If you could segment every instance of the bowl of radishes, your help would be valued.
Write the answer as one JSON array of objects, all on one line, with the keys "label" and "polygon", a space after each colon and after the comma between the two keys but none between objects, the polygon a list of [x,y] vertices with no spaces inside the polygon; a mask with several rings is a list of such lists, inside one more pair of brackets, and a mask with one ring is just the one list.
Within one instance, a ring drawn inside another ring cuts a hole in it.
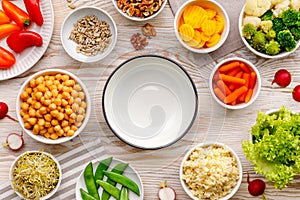
[{"label": "bowl of radishes", "polygon": [[203,199],[216,199],[227,200],[231,198],[238,190],[242,181],[242,166],[239,158],[232,148],[224,144],[215,142],[217,143],[200,143],[189,150],[183,158],[180,168],[180,179],[182,187],[189,197],[194,200]]},{"label": "bowl of radishes", "polygon": [[17,118],[25,133],[34,139],[43,143],[50,144],[58,144],[69,141],[78,135],[85,127],[89,118],[91,110],[91,100],[87,88],[79,78],[73,74],[65,70],[57,69],[47,69],[34,74],[25,81],[21,87],[17,97],[16,106]]}]

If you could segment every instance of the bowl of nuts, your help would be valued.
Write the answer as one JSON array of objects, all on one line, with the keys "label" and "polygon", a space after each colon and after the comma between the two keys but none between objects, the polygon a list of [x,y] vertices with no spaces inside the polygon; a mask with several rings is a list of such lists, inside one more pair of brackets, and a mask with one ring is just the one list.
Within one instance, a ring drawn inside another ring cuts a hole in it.
[{"label": "bowl of nuts", "polygon": [[67,53],[73,58],[81,62],[96,62],[108,56],[115,46],[117,39],[117,28],[115,23],[112,17],[105,11],[99,8],[90,6],[85,6],[77,9],[72,12],[65,18],[63,23],[61,27],[61,41],[64,48]]},{"label": "bowl of nuts", "polygon": [[91,100],[87,88],[80,79],[73,74],[65,70],[57,69],[47,69],[34,74],[25,81],[21,87],[17,97],[16,106],[17,117],[20,124],[24,131],[32,138],[43,143],[50,144],[59,144],[70,140],[77,136],[85,127],[89,118],[91,110]]},{"label": "bowl of nuts", "polygon": [[153,18],[159,14],[160,13],[161,13],[167,3],[167,0],[162,0],[142,1],[132,1],[116,0],[112,0],[113,3],[118,12],[122,15],[128,19],[136,21],[145,21]]}]

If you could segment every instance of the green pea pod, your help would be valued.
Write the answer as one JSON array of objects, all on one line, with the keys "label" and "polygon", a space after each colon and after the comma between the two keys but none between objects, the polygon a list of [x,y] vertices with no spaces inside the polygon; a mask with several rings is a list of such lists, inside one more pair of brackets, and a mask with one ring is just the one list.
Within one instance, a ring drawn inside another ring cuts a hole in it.
[{"label": "green pea pod", "polygon": [[[120,163],[116,165],[111,171],[119,174],[123,174],[123,173],[127,167],[128,165],[128,163]],[[104,200],[109,200],[110,196],[111,196],[108,192],[104,191],[102,193],[101,199]],[[107,181],[107,183],[109,183],[114,186],[116,185],[116,182],[115,182],[108,178]]]},{"label": "green pea pod", "polygon": [[90,162],[86,167],[84,171],[84,180],[89,194],[95,198],[96,200],[100,200],[100,197],[98,193],[98,189],[97,189],[95,180],[93,174],[93,169],[92,162]]},{"label": "green pea pod", "polygon": [[[95,177],[94,175],[95,180],[102,180],[104,176],[103,171],[103,170],[107,170],[112,161],[112,157],[108,157],[110,158],[107,158],[103,160],[99,163],[95,172]],[[100,187],[97,183],[97,190]]]},{"label": "green pea pod", "polygon": [[139,196],[140,196],[140,191],[138,186],[134,181],[127,177],[123,175],[118,174],[113,172],[105,171],[103,171],[104,175],[105,175],[109,178],[125,187],[127,187],[127,188],[135,193]]},{"label": "green pea pod", "polygon": [[87,192],[81,188],[80,189],[80,193],[83,200],[95,200],[97,199],[92,196]]},{"label": "green pea pod", "polygon": [[106,182],[101,180],[98,180],[96,181],[98,185],[99,184],[103,189],[104,190],[117,199],[121,198],[120,197],[120,189],[119,189],[116,187]]},{"label": "green pea pod", "polygon": [[120,200],[129,200],[128,188],[124,187],[121,188],[120,196]]}]

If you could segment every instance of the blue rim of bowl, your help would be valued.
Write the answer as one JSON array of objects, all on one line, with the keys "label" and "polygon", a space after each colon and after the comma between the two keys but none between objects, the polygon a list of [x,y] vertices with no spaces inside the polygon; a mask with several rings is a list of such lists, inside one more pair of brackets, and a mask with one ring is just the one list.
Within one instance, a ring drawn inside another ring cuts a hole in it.
[{"label": "blue rim of bowl", "polygon": [[[105,84],[103,91],[102,100],[102,104],[103,114],[106,122],[110,129],[120,140],[133,147],[135,147],[141,149],[150,150],[154,150],[164,148],[169,146],[175,143],[185,136],[191,128],[194,123],[195,120],[197,115],[198,105],[198,96],[196,87],[192,79],[188,73],[180,64],[173,60],[164,56],[154,55],[148,54],[150,55],[141,55],[133,57],[125,61],[118,66],[111,74]],[[137,59],[142,58],[145,57],[153,57],[163,59],[168,61],[176,65],[186,76],[189,80],[193,88],[195,97],[195,108],[193,117],[189,125],[175,140],[164,145],[159,146],[155,147],[149,147],[149,148],[134,144],[125,140],[114,130],[109,121],[107,117],[107,116],[104,103],[105,101],[106,91],[111,79],[117,71],[121,68],[127,63],[132,62],[130,61]]]}]

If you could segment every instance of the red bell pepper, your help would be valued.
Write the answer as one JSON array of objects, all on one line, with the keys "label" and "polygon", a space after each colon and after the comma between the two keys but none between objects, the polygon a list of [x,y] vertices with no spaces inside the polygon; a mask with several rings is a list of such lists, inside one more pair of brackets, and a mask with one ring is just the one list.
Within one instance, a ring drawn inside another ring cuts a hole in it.
[{"label": "red bell pepper", "polygon": [[14,51],[17,53],[20,53],[25,49],[29,47],[36,46],[42,46],[43,42],[42,36],[35,32],[26,30],[22,30],[13,33],[8,36],[6,41],[8,46]]},{"label": "red bell pepper", "polygon": [[23,10],[16,5],[11,2],[7,0],[2,0],[2,8],[7,16],[11,19],[16,22],[16,24],[20,26],[22,28],[28,27],[31,23],[31,20],[28,14]]},{"label": "red bell pepper", "polygon": [[10,23],[10,19],[1,9],[0,11],[0,24],[3,24]]},{"label": "red bell pepper", "polygon": [[2,47],[0,45],[0,69],[7,69],[11,67],[15,64],[16,60],[14,55],[13,54]]},{"label": "red bell pepper", "polygon": [[37,25],[42,26],[44,21],[42,13],[40,7],[40,0],[24,0],[24,3],[27,11],[30,17]]},{"label": "red bell pepper", "polygon": [[1,24],[0,27],[0,39],[1,39],[7,36],[12,33],[20,30],[21,29],[18,25],[14,24]]}]

